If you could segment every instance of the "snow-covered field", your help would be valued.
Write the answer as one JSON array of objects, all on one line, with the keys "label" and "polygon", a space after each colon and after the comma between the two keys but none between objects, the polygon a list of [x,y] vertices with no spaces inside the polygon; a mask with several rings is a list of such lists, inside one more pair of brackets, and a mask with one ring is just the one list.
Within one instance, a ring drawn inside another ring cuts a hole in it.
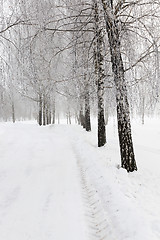
[{"label": "snow-covered field", "polygon": [[111,119],[107,128],[107,143],[105,147],[101,148],[97,148],[96,128],[93,127],[93,131],[89,133],[85,132],[80,126],[64,124],[44,127],[39,127],[34,122],[15,123],[0,123],[0,240],[103,240],[160,240],[160,144],[160,123],[159,119],[147,120],[143,127],[138,121],[134,122],[132,126],[137,166],[138,164],[138,171],[133,173],[128,173],[123,169],[119,168],[120,160],[116,125],[114,119]]}]

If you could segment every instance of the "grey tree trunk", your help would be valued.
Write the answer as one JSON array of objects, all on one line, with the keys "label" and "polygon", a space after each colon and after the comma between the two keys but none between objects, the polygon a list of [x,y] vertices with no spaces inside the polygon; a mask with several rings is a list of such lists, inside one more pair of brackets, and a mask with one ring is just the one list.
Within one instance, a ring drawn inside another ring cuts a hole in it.
[{"label": "grey tree trunk", "polygon": [[38,119],[38,123],[41,127],[42,123],[42,98],[40,95],[39,100],[39,112]]},{"label": "grey tree trunk", "polygon": [[84,129],[85,127],[85,118],[83,114],[83,109],[81,105],[79,116],[81,127],[82,125]]},{"label": "grey tree trunk", "polygon": [[60,124],[60,120],[59,111],[57,114],[57,118],[58,124]]},{"label": "grey tree trunk", "polygon": [[45,97],[43,97],[43,125],[46,125],[46,104]]},{"label": "grey tree trunk", "polygon": [[89,89],[88,91],[89,86],[87,84],[86,88],[85,101],[85,125],[86,131],[91,131],[91,127],[90,114],[90,103],[89,99],[90,101],[89,96]]},{"label": "grey tree trunk", "polygon": [[15,122],[15,108],[13,100],[12,102],[12,120],[14,124]]},{"label": "grey tree trunk", "polygon": [[55,124],[55,117],[56,119],[55,110],[55,100],[53,101],[53,105],[52,112],[53,110],[52,115],[52,124]]},{"label": "grey tree trunk", "polygon": [[[118,129],[119,139],[121,158],[121,166],[127,170],[129,172],[131,172],[137,169],[134,152],[132,138],[131,129],[130,116],[129,105],[127,95],[126,80],[125,82],[124,71],[123,62],[120,49],[120,32],[116,21],[115,18],[111,17],[113,12],[112,9],[112,1],[110,2],[110,6],[109,6],[107,1],[106,0],[102,0],[103,6],[104,12],[105,10],[106,30],[107,30],[110,49],[112,66],[112,70],[114,75],[114,79],[116,88],[116,93],[117,113]],[[108,11],[108,9],[109,7],[110,9],[110,15]]]},{"label": "grey tree trunk", "polygon": [[71,114],[69,110],[68,115],[69,124],[71,124]]},{"label": "grey tree trunk", "polygon": [[104,63],[103,50],[103,37],[100,19],[99,16],[99,11],[97,2],[95,0],[93,1],[94,5],[94,9],[95,29],[95,41],[96,39],[95,46],[96,46],[94,50],[95,70],[95,71],[97,78],[97,87],[98,107],[98,147],[104,146],[106,142],[106,131],[104,113],[104,76],[105,78],[103,64]]},{"label": "grey tree trunk", "polygon": [[46,103],[46,113],[47,125],[51,124],[51,103],[50,96],[48,96]]},{"label": "grey tree trunk", "polygon": [[109,117],[109,107],[107,105],[105,108],[105,125],[108,125]]},{"label": "grey tree trunk", "polygon": [[51,109],[49,109],[48,118],[48,123],[51,124]]},{"label": "grey tree trunk", "polygon": [[46,118],[46,123],[48,126],[49,122],[49,106],[50,105],[46,104],[46,112],[45,110]]},{"label": "grey tree trunk", "polygon": [[145,96],[142,96],[142,125],[144,125],[145,113]]}]

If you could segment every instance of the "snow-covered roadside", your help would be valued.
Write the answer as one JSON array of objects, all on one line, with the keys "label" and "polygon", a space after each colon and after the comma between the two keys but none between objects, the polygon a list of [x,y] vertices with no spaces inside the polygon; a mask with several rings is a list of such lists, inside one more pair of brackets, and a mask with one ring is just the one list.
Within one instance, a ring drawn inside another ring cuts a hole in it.
[{"label": "snow-covered roadside", "polygon": [[139,240],[143,239],[148,240],[156,240],[160,239],[160,187],[160,176],[159,172],[160,166],[160,148],[158,144],[160,141],[160,133],[159,129],[160,125],[158,121],[154,121],[154,126],[151,120],[143,126],[136,123],[133,124],[133,133],[135,145],[137,163],[139,168],[138,172],[128,173],[125,170],[117,168],[120,159],[119,154],[117,135],[113,123],[109,125],[107,130],[109,139],[107,145],[101,149],[96,149],[96,142],[95,131],[88,133],[76,126],[74,126],[74,131],[72,131],[70,139],[75,139],[72,143],[76,154],[83,166],[83,168],[91,185],[93,185],[96,190],[103,207],[106,217],[112,225],[114,231],[113,235],[119,240]]},{"label": "snow-covered roadside", "polygon": [[9,123],[5,124],[0,124],[0,239],[5,240],[73,240],[87,240],[86,234],[85,215],[83,208],[83,201],[81,195],[81,187],[78,175],[79,175],[75,159],[68,137],[65,133],[65,129],[59,126],[55,127],[39,127],[35,125],[18,123],[14,125]]}]

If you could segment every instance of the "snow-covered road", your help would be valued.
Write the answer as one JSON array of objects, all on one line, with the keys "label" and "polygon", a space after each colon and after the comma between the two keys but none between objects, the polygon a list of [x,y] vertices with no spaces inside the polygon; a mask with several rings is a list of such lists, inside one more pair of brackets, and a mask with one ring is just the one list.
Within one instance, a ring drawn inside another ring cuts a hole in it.
[{"label": "snow-covered road", "polygon": [[87,240],[86,228],[81,186],[76,160],[69,141],[68,137],[65,133],[65,128],[57,127],[55,130],[54,127],[45,128],[36,126],[31,124],[19,124],[14,125],[10,124],[4,125],[0,133],[0,222],[0,239],[3,240],[79,240]]},{"label": "snow-covered road", "polygon": [[159,145],[160,139],[160,126],[159,119],[150,120],[143,126],[135,122],[133,125],[133,134],[138,171],[131,173],[127,173],[125,169],[119,168],[120,160],[117,133],[114,119],[109,122],[107,129],[107,144],[102,148],[97,148],[97,131],[95,125],[92,126],[93,130],[89,133],[79,126],[75,125],[57,125],[44,127],[40,127],[34,123],[0,123],[0,240],[112,240],[160,240],[160,176],[159,172],[160,166],[160,149]]}]

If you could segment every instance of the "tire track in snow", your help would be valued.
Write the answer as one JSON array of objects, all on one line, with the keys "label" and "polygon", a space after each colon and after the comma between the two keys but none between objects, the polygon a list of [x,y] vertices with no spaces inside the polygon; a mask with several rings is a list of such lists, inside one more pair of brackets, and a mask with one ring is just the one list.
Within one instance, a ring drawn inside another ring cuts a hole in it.
[{"label": "tire track in snow", "polygon": [[88,224],[89,230],[89,239],[94,240],[107,240],[108,233],[107,230],[107,220],[106,220],[101,207],[100,201],[98,197],[97,193],[93,186],[90,185],[87,180],[85,172],[80,164],[79,160],[78,163],[78,165],[80,173],[82,188],[82,195],[84,200],[86,211],[86,216]]},{"label": "tire track in snow", "polygon": [[[103,178],[100,174],[98,170],[94,166],[94,162],[92,167],[89,163],[86,154],[91,157],[93,153],[88,148],[84,157],[84,148],[85,140],[78,136],[75,131],[72,131],[72,129],[68,129],[68,136],[71,135],[70,140],[75,158],[77,161],[77,165],[79,172],[80,182],[81,180],[82,195],[86,214],[85,215],[88,227],[88,238],[91,240],[117,240],[117,235],[112,227],[112,223],[109,217],[106,209],[108,200],[103,198],[102,197],[97,188],[96,182],[100,183],[102,188],[106,188],[106,184]],[[94,177],[96,173],[96,171],[98,176]],[[105,209],[104,206],[104,200],[105,202]]]},{"label": "tire track in snow", "polygon": [[72,143],[73,152],[77,161],[77,165],[79,170],[80,179],[82,188],[82,197],[84,202],[85,210],[85,215],[88,226],[89,231],[88,232],[88,236],[90,240],[110,240],[111,238],[110,233],[112,236],[112,240],[116,239],[117,238],[113,238],[113,231],[111,225],[111,224],[106,217],[106,213],[103,208],[100,197],[99,197],[98,193],[93,184],[90,183],[87,173],[88,168],[87,170],[83,165],[81,160],[77,155],[76,151],[73,145]]}]

